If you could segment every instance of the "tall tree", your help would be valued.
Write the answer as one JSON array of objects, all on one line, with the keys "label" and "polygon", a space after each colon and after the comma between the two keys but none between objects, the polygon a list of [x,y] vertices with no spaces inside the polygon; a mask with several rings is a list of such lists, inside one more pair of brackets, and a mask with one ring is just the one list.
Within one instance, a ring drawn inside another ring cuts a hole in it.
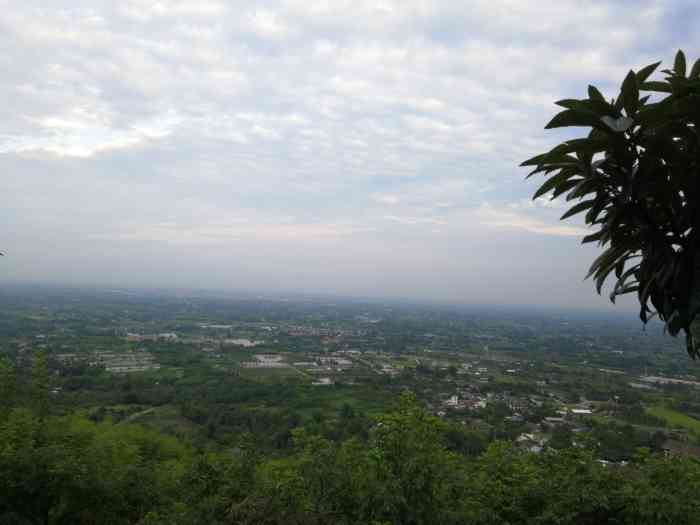
[{"label": "tall tree", "polygon": [[49,409],[49,399],[50,379],[46,355],[44,352],[38,352],[34,357],[31,381],[31,399],[32,407],[37,415],[42,418],[48,415]]},{"label": "tall tree", "polygon": [[596,242],[605,250],[593,261],[588,276],[593,277],[599,294],[608,276],[614,273],[615,282],[610,297],[613,302],[618,295],[636,292],[640,306],[640,317],[645,323],[656,314],[664,321],[669,332],[674,336],[683,331],[686,335],[688,354],[694,358],[700,354],[700,60],[688,69],[683,51],[676,54],[673,69],[664,69],[664,80],[648,80],[661,63],[652,64],[626,75],[617,98],[608,101],[595,86],[588,86],[588,98],[559,100],[556,104],[564,108],[547,124],[546,129],[574,126],[591,128],[587,136],[563,142],[548,152],[536,156],[521,164],[534,168],[530,175],[543,173],[548,178],[534,194],[534,198],[550,194],[552,199],[565,195],[567,201],[578,201],[562,216],[562,220],[585,211],[585,222],[594,230],[582,239],[584,243]]},{"label": "tall tree", "polygon": [[6,358],[0,358],[0,416],[15,404],[16,393],[16,375],[14,365]]}]

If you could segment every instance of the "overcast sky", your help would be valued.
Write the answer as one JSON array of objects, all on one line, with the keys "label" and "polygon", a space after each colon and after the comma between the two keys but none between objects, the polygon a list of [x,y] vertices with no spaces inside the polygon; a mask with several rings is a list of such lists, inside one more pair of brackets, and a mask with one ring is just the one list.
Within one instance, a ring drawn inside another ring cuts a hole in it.
[{"label": "overcast sky", "polygon": [[248,2],[191,0],[0,1],[0,169],[2,201],[0,280],[138,286],[276,290],[437,299],[463,302],[607,307],[583,276],[597,249],[579,246],[582,229],[578,223],[559,223],[560,204],[528,199],[540,181],[525,181],[519,162],[556,144],[564,135],[541,130],[556,110],[555,99],[584,96],[587,84],[594,83],[612,98],[627,70],[662,59],[669,64],[680,47],[694,60],[700,48],[700,7],[696,1],[477,0],[299,0]]}]

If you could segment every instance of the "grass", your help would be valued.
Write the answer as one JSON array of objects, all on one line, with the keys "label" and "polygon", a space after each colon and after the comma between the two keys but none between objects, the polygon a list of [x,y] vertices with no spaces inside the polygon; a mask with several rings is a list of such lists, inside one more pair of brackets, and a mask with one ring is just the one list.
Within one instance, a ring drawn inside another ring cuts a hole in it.
[{"label": "grass", "polygon": [[234,362],[238,362],[253,361],[255,355],[260,351],[251,349],[247,349],[240,347],[235,347],[231,346],[233,347],[228,347],[220,351],[227,361]]},{"label": "grass", "polygon": [[614,420],[609,416],[598,414],[590,414],[585,417],[600,424],[606,424]]},{"label": "grass", "polygon": [[342,405],[346,403],[356,410],[369,415],[384,412],[393,399],[384,392],[369,388],[360,388],[341,386],[311,386],[296,390],[294,398],[289,400],[290,409],[292,408],[303,416],[309,416],[317,411],[329,415],[336,414]]},{"label": "grass", "polygon": [[647,413],[665,420],[670,426],[684,428],[700,434],[700,420],[694,418],[672,409],[659,405],[646,408]]}]

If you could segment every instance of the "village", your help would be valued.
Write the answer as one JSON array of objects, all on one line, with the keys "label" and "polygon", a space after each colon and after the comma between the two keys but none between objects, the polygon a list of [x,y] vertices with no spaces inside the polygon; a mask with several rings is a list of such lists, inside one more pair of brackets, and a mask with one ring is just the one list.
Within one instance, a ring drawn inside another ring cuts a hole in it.
[{"label": "village", "polygon": [[[267,327],[252,336],[249,331],[237,335],[230,325],[204,325],[205,330],[226,331],[215,335],[192,335],[164,332],[153,334],[129,333],[121,338],[125,344],[121,351],[61,352],[55,354],[55,359],[64,366],[82,363],[115,374],[159,373],[163,366],[157,358],[164,353],[190,353],[201,357],[201,362],[244,378],[268,384],[291,381],[316,387],[353,386],[361,389],[363,384],[382,382],[394,390],[404,388],[415,391],[430,411],[440,418],[507,437],[519,447],[538,454],[557,440],[564,439],[570,446],[583,446],[591,432],[593,422],[614,421],[624,403],[619,396],[591,399],[571,388],[581,371],[556,370],[540,361],[491,351],[486,344],[480,350],[438,351],[426,348],[419,352],[390,352],[350,345],[346,340],[356,341],[358,331],[319,330],[297,326],[281,329],[287,340],[315,338],[315,348],[307,350],[280,351],[280,328]],[[589,374],[596,372],[611,385],[626,392],[659,392],[668,385],[696,388],[700,383],[688,379],[630,374],[622,370],[588,369]],[[692,443],[688,432],[681,428],[666,433],[660,446],[670,452],[695,455],[699,450]],[[170,367],[181,375],[187,375],[186,367]],[[363,342],[370,341],[362,332]]]}]

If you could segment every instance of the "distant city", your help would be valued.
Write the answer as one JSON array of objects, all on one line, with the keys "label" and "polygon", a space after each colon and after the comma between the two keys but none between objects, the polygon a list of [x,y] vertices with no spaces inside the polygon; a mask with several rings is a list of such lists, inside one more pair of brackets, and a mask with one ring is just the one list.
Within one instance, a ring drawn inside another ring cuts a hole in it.
[{"label": "distant city", "polygon": [[[572,444],[605,435],[610,443],[600,442],[601,461],[628,461],[637,447],[651,445],[664,450],[691,450],[700,421],[700,406],[694,401],[700,381],[700,366],[686,357],[682,342],[663,334],[660,323],[646,328],[632,320],[585,313],[560,315],[514,309],[487,309],[359,301],[340,299],[243,297],[239,299],[113,291],[88,291],[13,287],[1,290],[4,307],[0,315],[1,352],[21,363],[29,363],[35,352],[45,352],[57,380],[52,389],[55,402],[108,412],[114,417],[140,421],[139,414],[148,408],[142,423],[163,429],[159,414],[165,414],[171,431],[197,437],[206,430],[208,439],[223,441],[234,429],[221,425],[213,428],[190,418],[188,399],[228,399],[236,407],[236,395],[253,387],[261,393],[259,409],[324,412],[337,409],[340,399],[371,414],[386,409],[403,390],[415,392],[423,406],[436,416],[478,431],[489,439],[506,439],[533,452],[541,452],[563,428]],[[632,437],[615,440],[616,433],[601,430],[633,428]],[[289,396],[268,405],[265,399],[281,389]],[[126,380],[130,386],[127,399],[117,393]],[[308,407],[298,404],[305,395],[315,399]],[[250,403],[244,394],[241,409]]]}]

